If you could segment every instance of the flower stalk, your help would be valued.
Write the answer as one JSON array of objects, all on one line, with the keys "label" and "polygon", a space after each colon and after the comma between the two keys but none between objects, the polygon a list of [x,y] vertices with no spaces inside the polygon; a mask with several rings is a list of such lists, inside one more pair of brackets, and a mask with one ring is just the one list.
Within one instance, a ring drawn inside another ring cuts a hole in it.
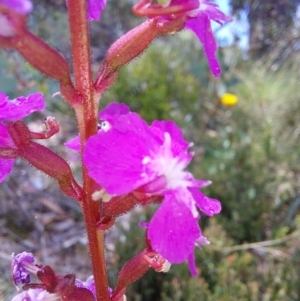
[{"label": "flower stalk", "polygon": [[[75,110],[79,129],[81,144],[82,149],[89,137],[97,133],[97,122],[98,102],[96,99],[92,83],[92,77],[90,57],[88,22],[87,21],[87,4],[85,0],[68,1],[70,31],[71,35],[71,41],[73,60],[74,75],[76,88],[82,97],[82,103],[75,106]],[[99,203],[93,201],[91,196],[93,191],[94,181],[88,177],[86,168],[83,165],[83,188],[85,192],[82,204],[82,208],[88,237],[92,267],[96,290],[96,297],[97,301],[109,301],[108,284],[105,259],[104,242],[104,232],[96,229],[96,223],[100,218]]]}]

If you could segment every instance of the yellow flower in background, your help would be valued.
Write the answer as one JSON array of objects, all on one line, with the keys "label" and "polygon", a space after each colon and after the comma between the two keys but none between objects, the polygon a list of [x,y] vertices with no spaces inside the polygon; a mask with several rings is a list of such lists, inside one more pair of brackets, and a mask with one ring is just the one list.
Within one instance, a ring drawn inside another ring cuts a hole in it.
[{"label": "yellow flower in background", "polygon": [[221,103],[225,106],[233,106],[237,104],[238,100],[237,96],[233,94],[229,93],[226,93],[222,95],[221,99]]}]

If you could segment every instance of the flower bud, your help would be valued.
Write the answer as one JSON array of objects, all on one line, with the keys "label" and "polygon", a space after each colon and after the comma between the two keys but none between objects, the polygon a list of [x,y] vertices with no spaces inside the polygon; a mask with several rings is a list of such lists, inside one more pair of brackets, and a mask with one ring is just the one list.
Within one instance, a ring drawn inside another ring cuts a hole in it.
[{"label": "flower bud", "polygon": [[180,31],[184,26],[184,20],[180,18],[174,20],[163,20],[159,18],[155,18],[145,22],[128,32],[115,42],[108,50],[106,58],[101,66],[96,80],[94,86],[97,91],[103,90],[104,81],[115,75],[119,68],[123,66],[142,53],[150,44],[154,39],[161,35],[174,33]]},{"label": "flower bud", "polygon": [[58,81],[66,84],[71,82],[69,75],[69,67],[66,60],[55,50],[49,46],[43,41],[26,30],[24,30],[21,35],[17,36],[17,41],[14,46],[14,47],[31,65],[44,74]]},{"label": "flower bud", "polygon": [[161,272],[168,272],[170,265],[161,255],[154,251],[147,249],[145,249],[131,259],[124,265],[119,274],[118,282],[115,290],[111,298],[112,301],[119,301],[125,293],[127,286],[131,284],[143,276],[143,274],[147,272],[150,267],[153,267],[156,271]]}]

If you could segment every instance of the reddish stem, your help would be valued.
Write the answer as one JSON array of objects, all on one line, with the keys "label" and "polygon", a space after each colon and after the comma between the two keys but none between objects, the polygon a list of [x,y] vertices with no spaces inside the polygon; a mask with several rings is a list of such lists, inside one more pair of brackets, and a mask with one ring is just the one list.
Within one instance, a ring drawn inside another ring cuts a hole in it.
[{"label": "reddish stem", "polygon": [[[83,103],[75,106],[76,113],[81,140],[82,149],[88,137],[97,133],[97,123],[98,103],[95,99],[95,95],[92,83],[92,77],[90,57],[89,38],[89,33],[87,19],[87,5],[86,0],[78,0],[76,1],[68,1],[69,16],[74,72],[76,88],[83,98]],[[82,206],[89,243],[91,260],[96,290],[96,297],[97,301],[109,301],[108,283],[105,259],[104,242],[104,235],[103,231],[97,231],[96,224],[100,217],[100,211],[98,202],[94,202],[91,197],[93,190],[94,183],[88,176],[86,168],[83,165],[83,187],[85,194]]]}]

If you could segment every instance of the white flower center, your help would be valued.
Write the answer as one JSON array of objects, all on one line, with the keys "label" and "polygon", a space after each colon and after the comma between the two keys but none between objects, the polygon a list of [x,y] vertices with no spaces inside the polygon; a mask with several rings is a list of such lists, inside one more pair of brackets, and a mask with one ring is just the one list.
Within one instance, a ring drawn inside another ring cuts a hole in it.
[{"label": "white flower center", "polygon": [[144,157],[142,164],[143,163],[147,169],[149,168],[153,172],[155,172],[157,176],[164,176],[166,180],[166,185],[163,189],[175,189],[179,187],[188,187],[190,176],[189,172],[183,171],[189,162],[188,157],[180,157],[178,156],[174,157],[171,147],[171,138],[170,134],[166,132],[164,135],[164,142],[160,149],[159,153]]},{"label": "white flower center", "polygon": [[111,124],[107,121],[103,121],[97,126],[99,127],[99,131],[107,132],[111,127]]}]

